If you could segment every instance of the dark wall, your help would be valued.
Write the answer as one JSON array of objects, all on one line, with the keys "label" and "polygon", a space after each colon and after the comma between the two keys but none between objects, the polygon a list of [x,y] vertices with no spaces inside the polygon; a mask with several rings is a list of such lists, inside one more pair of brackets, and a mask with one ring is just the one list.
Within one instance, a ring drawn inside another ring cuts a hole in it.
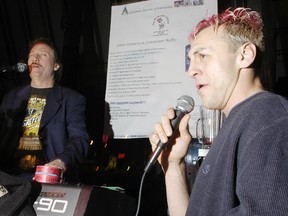
[{"label": "dark wall", "polygon": [[[87,120],[89,130],[93,139],[100,139],[103,128],[105,87],[106,85],[106,71],[108,59],[109,35],[110,24],[111,6],[125,1],[117,0],[113,1],[103,0],[87,0],[83,1],[77,0],[0,0],[0,66],[14,65],[18,62],[26,61],[28,52],[27,48],[30,41],[41,36],[47,37],[54,41],[61,53],[64,68],[62,84],[77,90],[86,96],[87,100]],[[285,89],[281,89],[286,76],[287,49],[288,45],[285,39],[287,35],[287,15],[284,8],[287,8],[288,4],[286,0],[249,0],[222,0],[218,2],[220,12],[228,7],[243,6],[247,6],[259,11],[262,13],[265,24],[268,57],[265,61],[266,65],[265,76],[264,82],[269,90],[281,91],[285,93]],[[18,85],[24,84],[30,81],[27,73],[0,73],[0,101],[4,93]],[[278,88],[276,85],[277,81],[279,84]],[[130,0],[125,2],[134,2]]]}]

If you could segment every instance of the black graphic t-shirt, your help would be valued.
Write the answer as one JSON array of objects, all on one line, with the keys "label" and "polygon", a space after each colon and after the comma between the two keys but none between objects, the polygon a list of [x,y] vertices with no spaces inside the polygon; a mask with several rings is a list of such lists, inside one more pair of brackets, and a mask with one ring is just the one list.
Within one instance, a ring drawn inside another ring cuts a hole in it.
[{"label": "black graphic t-shirt", "polygon": [[26,115],[23,122],[23,134],[19,141],[19,145],[15,156],[17,163],[18,167],[20,168],[21,172],[35,172],[36,165],[42,165],[47,162],[45,156],[43,152],[42,145],[39,138],[39,130],[41,119],[46,103],[46,98],[52,88],[40,89],[32,88],[28,102],[27,106]]}]

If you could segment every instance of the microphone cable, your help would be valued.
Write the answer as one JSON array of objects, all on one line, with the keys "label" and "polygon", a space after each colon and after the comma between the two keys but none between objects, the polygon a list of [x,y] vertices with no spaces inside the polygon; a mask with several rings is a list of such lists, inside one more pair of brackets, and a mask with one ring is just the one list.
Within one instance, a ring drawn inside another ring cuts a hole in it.
[{"label": "microphone cable", "polygon": [[143,184],[145,177],[147,173],[147,170],[145,170],[142,176],[139,189],[138,199],[137,208],[135,216],[138,216],[140,210],[141,200],[142,192]]}]

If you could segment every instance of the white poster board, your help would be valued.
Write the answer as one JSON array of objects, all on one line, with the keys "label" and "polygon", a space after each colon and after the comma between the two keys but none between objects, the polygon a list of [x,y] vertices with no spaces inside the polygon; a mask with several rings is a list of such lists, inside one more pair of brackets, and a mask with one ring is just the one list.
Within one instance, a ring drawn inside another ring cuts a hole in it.
[{"label": "white poster board", "polygon": [[106,93],[105,99],[109,107],[110,121],[108,122],[112,127],[114,138],[147,138],[153,130],[154,125],[166,111],[170,107],[175,107],[177,99],[183,95],[187,95],[192,96],[195,102],[195,109],[191,113],[190,130],[193,136],[195,131],[195,127],[198,116],[198,108],[201,103],[200,99],[196,92],[195,84],[193,79],[188,77],[187,68],[187,52],[189,43],[188,36],[191,31],[200,20],[217,13],[217,1],[169,0],[153,0],[117,6],[112,6],[112,11],[110,35],[108,67]]}]

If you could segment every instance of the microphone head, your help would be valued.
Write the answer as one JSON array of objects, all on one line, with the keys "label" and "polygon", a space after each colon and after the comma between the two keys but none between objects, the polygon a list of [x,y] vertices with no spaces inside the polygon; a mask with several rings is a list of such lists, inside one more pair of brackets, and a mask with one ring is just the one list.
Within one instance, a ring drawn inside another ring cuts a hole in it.
[{"label": "microphone head", "polygon": [[185,95],[181,96],[181,97],[177,99],[177,104],[176,109],[178,109],[182,111],[182,112],[186,114],[186,113],[190,113],[194,108],[195,103],[194,102],[193,98],[187,95]]},{"label": "microphone head", "polygon": [[17,71],[19,72],[23,72],[27,70],[27,64],[23,63],[17,63]]}]

